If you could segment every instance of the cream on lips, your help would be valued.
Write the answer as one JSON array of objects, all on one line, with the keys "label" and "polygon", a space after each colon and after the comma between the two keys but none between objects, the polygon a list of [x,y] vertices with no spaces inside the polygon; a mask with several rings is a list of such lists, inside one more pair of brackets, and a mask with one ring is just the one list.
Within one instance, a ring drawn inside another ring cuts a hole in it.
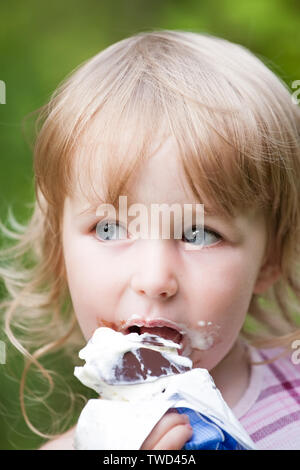
[{"label": "cream on lips", "polygon": [[[133,325],[140,327],[141,331],[145,330],[144,325],[149,325],[148,332],[152,330],[159,334],[156,326],[151,327],[150,325],[161,325],[160,328],[164,326],[174,329],[173,338],[174,341],[178,341],[181,345],[181,350],[178,351],[179,355],[188,357],[191,354],[192,350],[206,350],[212,347],[219,334],[220,327],[218,325],[214,325],[211,321],[202,320],[198,321],[197,326],[192,328],[183,323],[179,323],[173,322],[162,317],[158,317],[154,320],[149,321],[142,319],[137,315],[132,315],[122,328],[124,330],[128,328],[128,325]],[[177,335],[181,336],[180,341]]]}]

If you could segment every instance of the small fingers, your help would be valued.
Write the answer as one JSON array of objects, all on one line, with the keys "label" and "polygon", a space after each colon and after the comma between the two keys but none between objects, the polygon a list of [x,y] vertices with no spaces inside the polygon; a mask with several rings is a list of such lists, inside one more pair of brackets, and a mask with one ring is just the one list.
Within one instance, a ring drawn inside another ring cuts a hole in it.
[{"label": "small fingers", "polygon": [[192,437],[193,431],[192,427],[188,424],[182,424],[176,426],[168,431],[157,444],[154,448],[154,450],[180,450],[188,440]]},{"label": "small fingers", "polygon": [[155,426],[149,435],[145,440],[141,448],[142,450],[161,449],[168,450],[177,449],[181,449],[186,441],[192,436],[192,429],[190,425],[188,416],[183,414],[179,414],[176,410],[172,409],[165,414]]}]

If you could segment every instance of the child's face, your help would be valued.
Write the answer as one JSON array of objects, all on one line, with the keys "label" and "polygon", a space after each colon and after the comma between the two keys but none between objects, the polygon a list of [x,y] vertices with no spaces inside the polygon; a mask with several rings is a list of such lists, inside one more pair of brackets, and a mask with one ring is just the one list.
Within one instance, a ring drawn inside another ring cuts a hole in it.
[{"label": "child's face", "polygon": [[[219,233],[222,238],[205,231],[205,246],[198,250],[186,250],[187,242],[177,239],[141,239],[113,240],[114,232],[109,240],[104,240],[103,225],[98,224],[97,232],[93,229],[99,220],[95,212],[91,215],[78,216],[89,204],[79,193],[74,199],[67,198],[65,202],[63,226],[63,245],[68,284],[75,312],[84,336],[88,340],[98,326],[110,326],[125,333],[131,325],[154,327],[168,326],[181,331],[185,353],[190,354],[195,366],[211,369],[221,361],[235,343],[245,318],[250,301],[257,284],[257,280],[265,253],[266,231],[262,214],[251,212],[242,214],[228,221],[217,215],[205,215],[204,223],[211,231]],[[131,188],[133,202],[143,203],[151,211],[151,204],[195,203],[195,199],[186,187],[182,188],[182,174],[175,156],[177,151],[174,142],[170,137],[146,164]]]}]

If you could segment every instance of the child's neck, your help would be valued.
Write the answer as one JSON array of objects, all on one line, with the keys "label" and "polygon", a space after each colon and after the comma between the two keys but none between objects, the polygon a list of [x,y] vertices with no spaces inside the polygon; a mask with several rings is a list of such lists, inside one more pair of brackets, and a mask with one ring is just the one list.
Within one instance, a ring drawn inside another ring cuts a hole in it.
[{"label": "child's neck", "polygon": [[250,366],[246,349],[242,341],[238,339],[230,351],[220,363],[215,368],[210,371],[210,373],[214,380],[217,387],[220,391],[224,399],[230,408],[232,408],[237,404],[244,394],[248,387],[250,376]]}]

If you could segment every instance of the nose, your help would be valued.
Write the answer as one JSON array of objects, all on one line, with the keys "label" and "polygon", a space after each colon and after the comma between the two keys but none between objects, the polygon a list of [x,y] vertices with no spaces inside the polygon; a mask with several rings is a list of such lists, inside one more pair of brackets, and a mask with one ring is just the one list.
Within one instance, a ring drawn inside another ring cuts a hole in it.
[{"label": "nose", "polygon": [[178,290],[178,281],[175,273],[177,272],[174,261],[174,254],[170,245],[169,240],[142,240],[141,247],[142,253],[138,254],[139,261],[138,266],[131,279],[131,288],[138,294],[154,299],[167,299],[175,295]]}]

